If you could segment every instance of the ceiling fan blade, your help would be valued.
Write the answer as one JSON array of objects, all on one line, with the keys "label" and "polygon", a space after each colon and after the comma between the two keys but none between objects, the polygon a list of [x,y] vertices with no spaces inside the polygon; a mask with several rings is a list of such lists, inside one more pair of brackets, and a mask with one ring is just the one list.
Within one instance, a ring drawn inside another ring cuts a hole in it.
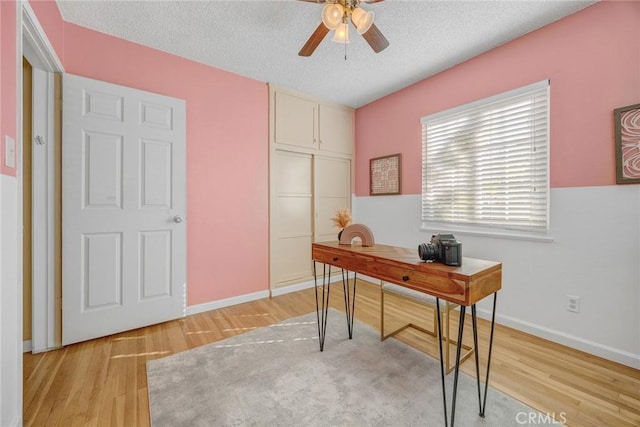
[{"label": "ceiling fan blade", "polygon": [[380,31],[375,24],[372,24],[369,30],[362,35],[367,42],[376,53],[380,52],[389,46],[389,42],[385,37]]},{"label": "ceiling fan blade", "polygon": [[297,55],[306,57],[311,56],[317,47],[322,41],[330,30],[321,22],[317,28],[307,41]]}]

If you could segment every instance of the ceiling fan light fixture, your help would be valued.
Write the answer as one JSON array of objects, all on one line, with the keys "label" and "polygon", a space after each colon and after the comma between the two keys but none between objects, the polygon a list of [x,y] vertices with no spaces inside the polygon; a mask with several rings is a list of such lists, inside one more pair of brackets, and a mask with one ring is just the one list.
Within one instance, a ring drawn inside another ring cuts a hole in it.
[{"label": "ceiling fan light fixture", "polygon": [[347,23],[341,23],[335,30],[334,35],[332,39],[333,42],[339,43],[346,44],[350,43],[349,38],[349,29]]},{"label": "ceiling fan light fixture", "polygon": [[350,41],[349,36],[349,27],[352,23],[358,32],[375,53],[379,53],[389,46],[389,42],[378,28],[374,22],[374,13],[358,7],[362,3],[376,3],[384,0],[298,0],[305,2],[323,4],[322,20],[297,55],[304,57],[310,57],[330,31],[334,32],[331,41],[344,45],[346,61],[347,45]]},{"label": "ceiling fan light fixture", "polygon": [[323,7],[322,17],[322,21],[327,28],[334,30],[339,27],[342,23],[344,14],[344,8],[341,4],[337,3],[328,3]]},{"label": "ceiling fan light fixture", "polygon": [[368,31],[371,27],[373,23],[374,19],[374,13],[370,11],[368,12],[361,8],[357,6],[352,12],[351,18],[353,22],[357,28],[358,33],[362,35]]}]

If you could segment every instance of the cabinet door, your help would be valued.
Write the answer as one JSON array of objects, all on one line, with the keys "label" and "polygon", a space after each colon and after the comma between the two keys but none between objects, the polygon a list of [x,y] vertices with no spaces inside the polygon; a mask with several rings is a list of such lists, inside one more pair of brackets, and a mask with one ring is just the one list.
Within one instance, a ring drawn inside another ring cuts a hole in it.
[{"label": "cabinet door", "polygon": [[319,131],[320,149],[324,151],[328,151],[346,154],[353,154],[354,132],[354,114],[352,110],[321,104],[319,106]]},{"label": "cabinet door", "polygon": [[275,92],[274,133],[275,143],[312,149],[317,148],[316,131],[315,132],[316,122],[317,104],[309,100],[285,93],[279,92]]},{"label": "cabinet door", "polygon": [[313,230],[312,225],[312,155],[276,150],[272,165],[275,169],[272,174],[272,216],[271,221],[272,243],[271,264],[272,287],[277,287],[279,283],[297,280],[306,279],[312,275],[311,248]]},{"label": "cabinet door", "polygon": [[314,176],[316,191],[315,203],[316,207],[315,230],[315,242],[332,241],[336,241],[340,229],[335,226],[332,220],[338,210],[343,209],[350,209],[351,205],[351,161],[347,159],[334,158],[318,156],[315,157],[315,171]]}]

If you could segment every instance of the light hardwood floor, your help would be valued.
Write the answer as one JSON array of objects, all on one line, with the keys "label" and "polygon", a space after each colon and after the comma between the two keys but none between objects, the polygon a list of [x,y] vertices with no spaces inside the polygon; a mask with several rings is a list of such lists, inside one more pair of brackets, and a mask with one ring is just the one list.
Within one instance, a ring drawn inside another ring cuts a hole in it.
[{"label": "light hardwood floor", "polygon": [[[190,349],[315,310],[313,289],[216,310],[153,326],[73,345],[48,353],[24,355],[24,426],[83,426],[88,425],[149,426],[149,415],[145,361]],[[559,421],[571,426],[640,426],[640,371],[580,352],[497,324],[490,377],[490,385]],[[379,329],[380,310],[378,286],[358,281],[356,318]],[[388,298],[386,323],[391,329],[400,316],[429,326],[431,313],[425,308],[417,308]],[[437,354],[437,342],[430,336],[409,329],[396,336],[402,341],[432,355]],[[488,322],[480,320],[480,360],[483,367],[487,352]],[[332,285],[331,305],[344,312],[344,304],[341,285]],[[461,370],[473,376],[475,371],[472,358],[463,364]],[[489,413],[491,405],[491,390],[486,408]],[[469,342],[470,336],[465,335],[465,341]]]}]

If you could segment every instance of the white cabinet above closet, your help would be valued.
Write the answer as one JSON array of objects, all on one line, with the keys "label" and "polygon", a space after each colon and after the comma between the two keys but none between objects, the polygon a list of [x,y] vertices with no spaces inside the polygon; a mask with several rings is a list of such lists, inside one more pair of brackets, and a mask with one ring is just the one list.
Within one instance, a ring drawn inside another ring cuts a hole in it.
[{"label": "white cabinet above closet", "polygon": [[347,107],[322,101],[290,91],[270,86],[270,95],[272,116],[270,138],[277,146],[301,148],[310,152],[321,151],[352,155],[354,142],[354,111]]}]

